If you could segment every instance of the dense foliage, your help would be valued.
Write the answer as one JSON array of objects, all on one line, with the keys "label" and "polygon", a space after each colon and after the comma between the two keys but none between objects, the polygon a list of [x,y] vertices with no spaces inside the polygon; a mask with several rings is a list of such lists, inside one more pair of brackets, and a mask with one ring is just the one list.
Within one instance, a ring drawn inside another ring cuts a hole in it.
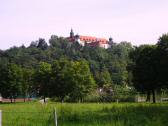
[{"label": "dense foliage", "polygon": [[161,89],[164,89],[168,87],[168,83],[167,85],[168,79],[167,77],[168,73],[168,66],[167,68],[168,62],[168,39],[168,35],[166,34],[164,34],[164,35],[160,37],[157,44],[155,45],[143,45],[136,48],[130,53],[130,57],[131,57],[133,61],[131,71],[132,71],[133,79],[133,84],[136,89],[141,92],[146,92],[147,94],[147,101],[150,101],[150,95],[152,92],[153,98],[153,102],[157,102],[154,100],[156,99],[155,96],[156,91],[161,91]]},{"label": "dense foliage", "polygon": [[96,47],[82,46],[77,43],[73,43],[64,38],[52,35],[49,41],[49,45],[44,39],[41,38],[37,41],[31,42],[30,46],[28,47],[23,46],[19,47],[13,47],[7,50],[0,50],[0,91],[3,97],[7,97],[14,98],[20,96],[33,96],[31,95],[43,96],[45,101],[45,97],[50,96],[55,96],[59,97],[63,101],[64,97],[69,97],[72,101],[81,100],[88,94],[93,90],[100,88],[107,87],[113,88],[115,84],[116,85],[125,86],[131,84],[129,80],[129,73],[127,70],[127,64],[130,62],[129,57],[129,53],[132,49],[132,45],[126,42],[122,42],[118,44],[111,44],[111,48],[107,49]]}]

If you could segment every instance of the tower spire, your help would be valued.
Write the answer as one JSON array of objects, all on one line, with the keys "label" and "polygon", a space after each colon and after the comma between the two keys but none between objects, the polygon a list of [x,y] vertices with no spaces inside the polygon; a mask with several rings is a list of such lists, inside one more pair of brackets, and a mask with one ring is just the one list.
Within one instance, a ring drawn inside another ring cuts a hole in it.
[{"label": "tower spire", "polygon": [[73,38],[74,37],[74,33],[72,27],[70,33],[70,38]]}]

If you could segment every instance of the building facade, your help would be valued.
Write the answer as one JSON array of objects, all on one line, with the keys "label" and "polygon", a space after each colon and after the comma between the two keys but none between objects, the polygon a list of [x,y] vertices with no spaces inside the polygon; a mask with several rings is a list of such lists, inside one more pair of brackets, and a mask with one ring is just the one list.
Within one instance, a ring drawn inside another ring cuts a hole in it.
[{"label": "building facade", "polygon": [[104,38],[99,38],[90,36],[86,36],[78,35],[79,34],[75,35],[74,33],[72,29],[71,28],[70,35],[70,36],[66,38],[71,42],[77,42],[81,45],[84,46],[86,45],[94,47],[99,46],[97,47],[105,48],[105,49],[109,48],[112,43],[113,43],[112,40],[113,42],[112,38],[108,38],[110,39],[108,40]]}]

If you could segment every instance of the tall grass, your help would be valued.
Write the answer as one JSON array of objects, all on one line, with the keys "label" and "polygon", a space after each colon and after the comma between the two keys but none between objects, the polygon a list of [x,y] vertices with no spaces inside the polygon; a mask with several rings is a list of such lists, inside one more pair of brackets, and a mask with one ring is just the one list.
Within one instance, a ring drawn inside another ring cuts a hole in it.
[{"label": "tall grass", "polygon": [[61,105],[59,113],[60,113],[59,121],[62,126],[70,126],[71,124],[77,126],[82,126],[80,125],[87,126],[115,126],[163,126],[167,126],[168,124],[167,118],[168,116],[168,105],[166,104],[155,104],[157,105],[149,104],[132,104],[128,103],[124,104],[125,103],[121,104],[69,104]]},{"label": "tall grass", "polygon": [[120,104],[114,103],[108,104],[86,103],[80,104],[62,103],[64,104],[58,103],[53,103],[51,102],[46,105],[41,105],[40,103],[36,102],[34,103],[27,103],[5,104],[0,104],[0,109],[4,110],[3,111],[3,124],[11,124],[11,126],[29,126],[27,125],[33,126],[37,125],[38,126],[52,126],[54,125],[53,114],[53,108],[56,107],[58,116],[58,122],[59,126],[168,126],[168,103],[161,104],[157,103],[158,104],[144,103],[118,103]]},{"label": "tall grass", "polygon": [[3,126],[48,126],[48,124],[52,125],[54,124],[53,119],[53,115],[51,110],[46,106],[42,106],[41,104],[37,103],[17,103],[15,104],[4,104],[0,105],[0,110],[1,108],[3,112],[2,115],[3,118],[2,119],[3,121],[2,122]]}]

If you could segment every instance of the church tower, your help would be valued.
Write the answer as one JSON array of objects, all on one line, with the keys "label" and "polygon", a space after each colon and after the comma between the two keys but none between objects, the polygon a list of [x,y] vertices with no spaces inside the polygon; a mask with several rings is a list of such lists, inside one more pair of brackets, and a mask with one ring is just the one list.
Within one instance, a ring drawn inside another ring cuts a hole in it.
[{"label": "church tower", "polygon": [[113,43],[113,38],[111,36],[109,39],[109,44],[112,45]]},{"label": "church tower", "polygon": [[73,38],[74,37],[74,33],[72,27],[70,33],[70,38]]}]

